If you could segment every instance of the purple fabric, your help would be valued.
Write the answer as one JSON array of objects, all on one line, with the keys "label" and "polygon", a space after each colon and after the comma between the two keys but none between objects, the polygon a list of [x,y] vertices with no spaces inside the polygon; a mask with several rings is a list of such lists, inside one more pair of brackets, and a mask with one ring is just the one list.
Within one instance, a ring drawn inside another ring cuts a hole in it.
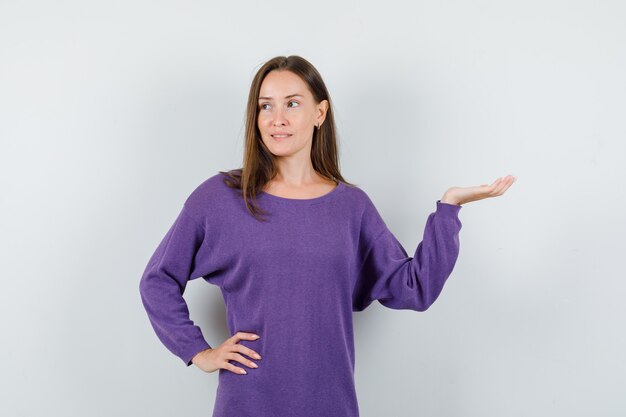
[{"label": "purple fabric", "polygon": [[329,193],[314,199],[288,199],[261,192],[257,199],[259,205],[270,212],[267,223],[259,222],[248,213],[239,192],[223,184],[224,174],[218,173],[201,183],[187,198],[178,216],[150,259],[140,281],[141,298],[153,328],[162,343],[188,366],[195,354],[210,347],[198,326],[191,320],[183,295],[188,281],[200,277],[220,288],[227,308],[227,322],[231,336],[239,331],[260,334],[259,340],[238,342],[257,351],[263,359],[250,358],[260,366],[253,369],[232,359],[230,363],[246,370],[249,374],[238,374],[219,368],[219,379],[213,417],[355,417],[359,415],[354,379],[355,363],[352,312],[363,310],[375,300],[392,309],[426,310],[438,297],[458,258],[461,223],[458,217],[461,206],[436,201],[436,211],[428,216],[422,241],[411,258],[388,228],[367,194],[359,188],[341,183]]}]

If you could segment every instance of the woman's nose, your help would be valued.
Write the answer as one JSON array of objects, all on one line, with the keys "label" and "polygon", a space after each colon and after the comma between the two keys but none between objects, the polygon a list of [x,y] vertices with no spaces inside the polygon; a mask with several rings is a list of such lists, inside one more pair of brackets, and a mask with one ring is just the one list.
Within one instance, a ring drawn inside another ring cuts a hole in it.
[{"label": "woman's nose", "polygon": [[274,119],[274,125],[285,124],[286,120],[285,116],[284,118],[283,111],[279,109],[275,112]]}]

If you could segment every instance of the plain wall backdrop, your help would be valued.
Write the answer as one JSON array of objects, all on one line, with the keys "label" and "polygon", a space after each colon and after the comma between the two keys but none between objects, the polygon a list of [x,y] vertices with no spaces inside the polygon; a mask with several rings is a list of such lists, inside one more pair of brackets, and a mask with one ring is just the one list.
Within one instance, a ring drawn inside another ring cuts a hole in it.
[{"label": "plain wall backdrop", "polygon": [[[276,55],[298,54],[313,62],[325,79],[336,111],[342,174],[367,192],[409,255],[418,247],[427,217],[448,187],[491,183],[498,177],[513,173],[519,179],[503,196],[463,205],[460,257],[438,301],[427,312],[389,310],[377,302],[355,315],[357,393],[362,417],[432,417],[626,416],[625,254],[626,106],[626,5],[620,1],[431,1],[341,2],[57,1],[0,1],[0,223],[1,416],[210,416],[219,375],[186,366],[160,343],[141,304],[138,283],[145,266],[192,189],[218,171],[239,167],[242,161],[245,106],[252,76],[263,62]],[[185,295],[193,318],[213,346],[229,337],[220,290],[201,279],[190,282]]]}]

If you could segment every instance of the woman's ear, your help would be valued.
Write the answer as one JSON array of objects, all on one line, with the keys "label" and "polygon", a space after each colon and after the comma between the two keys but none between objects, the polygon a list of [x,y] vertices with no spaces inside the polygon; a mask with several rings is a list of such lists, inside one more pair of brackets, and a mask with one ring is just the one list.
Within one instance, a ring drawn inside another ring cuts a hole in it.
[{"label": "woman's ear", "polygon": [[324,99],[318,105],[318,111],[320,119],[318,122],[320,126],[324,122],[325,118],[327,112],[329,107],[329,103],[328,100]]}]

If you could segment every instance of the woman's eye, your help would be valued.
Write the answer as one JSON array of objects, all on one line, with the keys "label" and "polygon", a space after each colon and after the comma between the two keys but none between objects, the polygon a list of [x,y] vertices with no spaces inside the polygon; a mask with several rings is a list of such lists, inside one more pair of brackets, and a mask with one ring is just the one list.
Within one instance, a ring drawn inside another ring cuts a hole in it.
[{"label": "woman's eye", "polygon": [[[266,107],[264,107],[269,105],[269,103],[264,103],[260,105],[260,109],[262,110],[266,110]],[[299,103],[296,101],[290,101],[288,104],[294,103],[298,105],[299,107]]]}]

